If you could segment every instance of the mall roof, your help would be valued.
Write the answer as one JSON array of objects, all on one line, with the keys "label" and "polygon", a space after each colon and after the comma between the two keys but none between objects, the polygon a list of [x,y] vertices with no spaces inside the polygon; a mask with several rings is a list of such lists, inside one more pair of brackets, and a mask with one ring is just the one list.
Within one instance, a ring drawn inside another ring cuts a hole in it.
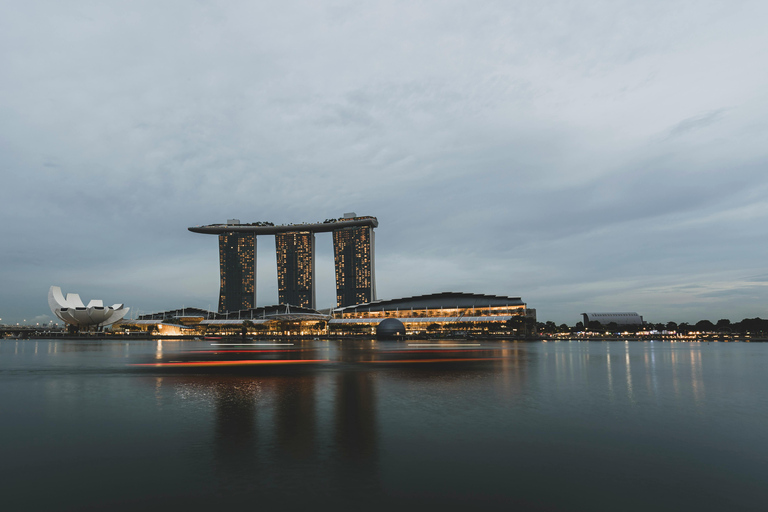
[{"label": "mall roof", "polygon": [[444,292],[440,293],[386,300],[381,300],[363,304],[342,307],[334,309],[334,313],[364,312],[373,311],[382,311],[404,309],[445,309],[466,308],[495,307],[512,305],[517,306],[526,304],[518,297],[512,297],[456,292]]},{"label": "mall roof", "polygon": [[[441,317],[387,317],[390,318],[395,318],[403,323],[449,323],[472,322],[500,322],[507,321],[515,317],[508,315],[500,315],[498,316],[463,316]],[[383,318],[375,317],[369,317],[367,318],[355,318],[333,319],[329,320],[329,324],[376,324],[381,322]]]},{"label": "mall roof", "polygon": [[218,313],[195,308],[182,308],[138,316],[138,320],[161,320],[191,318],[203,318],[202,324],[241,323],[246,320],[251,320],[258,324],[257,320],[279,320],[296,321],[327,320],[328,316],[321,313],[314,309],[298,306],[279,304],[223,313]]}]

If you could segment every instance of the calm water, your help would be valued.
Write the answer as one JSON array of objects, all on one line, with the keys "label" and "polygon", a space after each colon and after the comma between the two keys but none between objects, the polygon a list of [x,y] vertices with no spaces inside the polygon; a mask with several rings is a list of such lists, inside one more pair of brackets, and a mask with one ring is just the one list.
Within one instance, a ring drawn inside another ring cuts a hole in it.
[{"label": "calm water", "polygon": [[319,507],[416,510],[427,506],[487,508],[509,505],[532,510],[767,510],[768,502],[768,344],[597,342],[505,343],[487,341],[477,345],[312,341],[291,345],[223,346],[208,342],[0,340],[0,486],[3,510],[153,510],[237,507],[284,509]]}]

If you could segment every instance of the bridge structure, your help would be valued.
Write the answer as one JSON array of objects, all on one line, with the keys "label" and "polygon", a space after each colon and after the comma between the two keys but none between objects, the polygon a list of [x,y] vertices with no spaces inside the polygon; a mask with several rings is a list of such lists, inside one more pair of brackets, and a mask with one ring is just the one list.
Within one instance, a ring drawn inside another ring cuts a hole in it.
[{"label": "bridge structure", "polygon": [[241,223],[238,219],[228,220],[226,224],[217,224],[189,227],[189,232],[219,235],[220,290],[218,309],[219,313],[248,309],[256,307],[256,245],[258,236],[274,235],[277,259],[278,303],[316,309],[315,268],[315,233],[332,232],[333,238],[337,307],[370,302],[376,299],[375,274],[375,249],[374,228],[378,227],[378,219],[370,216],[358,216],[354,213],[346,213],[343,218],[327,220],[323,222],[276,225],[270,222]]}]

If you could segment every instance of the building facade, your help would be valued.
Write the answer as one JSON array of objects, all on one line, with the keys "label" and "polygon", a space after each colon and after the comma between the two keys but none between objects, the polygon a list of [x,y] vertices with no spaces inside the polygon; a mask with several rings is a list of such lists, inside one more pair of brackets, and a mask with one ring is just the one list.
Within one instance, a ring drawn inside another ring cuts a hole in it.
[{"label": "building facade", "polygon": [[321,223],[311,223],[276,225],[270,222],[258,222],[243,224],[237,219],[228,220],[226,224],[215,224],[187,228],[192,232],[219,235],[220,281],[219,312],[244,310],[256,306],[256,239],[258,235],[274,235],[276,242],[278,285],[278,303],[312,308],[316,307],[315,276],[315,233],[332,232],[334,248],[337,306],[359,304],[376,300],[374,228],[378,226],[377,218],[370,216],[358,216],[352,212],[339,219],[328,219]]},{"label": "building facade", "polygon": [[[313,309],[290,305],[276,305],[219,313],[192,308],[184,308],[140,316],[137,320],[124,322],[126,326],[133,326],[145,330],[162,323],[198,328],[197,336],[204,333],[238,335],[245,329],[252,334],[268,336],[274,335],[349,336],[371,337],[377,334],[381,325],[396,320],[403,326],[406,337],[469,337],[500,336],[513,338],[529,336],[534,333],[532,327],[536,322],[536,312],[518,297],[514,297],[455,292],[446,292],[379,301],[336,308],[328,314]],[[157,334],[167,334],[161,330]]]},{"label": "building facade", "polygon": [[255,307],[256,302],[255,261],[256,237],[251,233],[231,232],[219,234],[220,288],[218,312],[233,311]]},{"label": "building facade", "polygon": [[316,293],[314,283],[315,259],[315,234],[309,231],[299,232],[276,233],[275,238],[277,260],[278,288],[279,304],[288,304],[315,309]]},{"label": "building facade", "polygon": [[49,306],[53,314],[73,329],[87,329],[92,328],[100,330],[119,321],[125,317],[130,308],[126,308],[123,304],[115,304],[111,306],[105,306],[102,300],[95,299],[90,301],[86,307],[77,293],[68,293],[65,298],[59,286],[51,286],[49,290],[48,299]]},{"label": "building facade", "polygon": [[368,303],[376,300],[375,285],[374,246],[374,233],[372,228],[367,226],[358,226],[334,230],[333,235],[334,257],[335,263],[337,307]]},{"label": "building facade", "polygon": [[521,334],[525,330],[526,318],[535,324],[535,310],[529,310],[521,298],[456,292],[443,292],[434,294],[380,301],[337,308],[332,311],[329,327],[333,333],[350,333],[359,332],[371,334],[375,332],[377,326],[385,319],[394,318],[402,322],[408,334],[417,334],[432,330],[436,332],[445,331],[481,331],[494,332],[519,330]]}]

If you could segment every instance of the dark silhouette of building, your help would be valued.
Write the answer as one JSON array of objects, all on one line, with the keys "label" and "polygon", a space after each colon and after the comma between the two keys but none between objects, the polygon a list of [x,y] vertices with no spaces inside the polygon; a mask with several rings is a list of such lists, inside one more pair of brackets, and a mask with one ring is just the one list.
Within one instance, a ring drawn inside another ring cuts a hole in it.
[{"label": "dark silhouette of building", "polygon": [[255,290],[255,236],[251,233],[219,233],[220,277],[220,290],[218,311],[222,313],[227,311],[254,308],[256,303]]},{"label": "dark silhouette of building", "polygon": [[585,327],[588,327],[596,322],[602,326],[606,326],[611,323],[615,323],[618,326],[644,325],[643,317],[635,312],[600,312],[598,313],[582,313],[583,321]]}]

